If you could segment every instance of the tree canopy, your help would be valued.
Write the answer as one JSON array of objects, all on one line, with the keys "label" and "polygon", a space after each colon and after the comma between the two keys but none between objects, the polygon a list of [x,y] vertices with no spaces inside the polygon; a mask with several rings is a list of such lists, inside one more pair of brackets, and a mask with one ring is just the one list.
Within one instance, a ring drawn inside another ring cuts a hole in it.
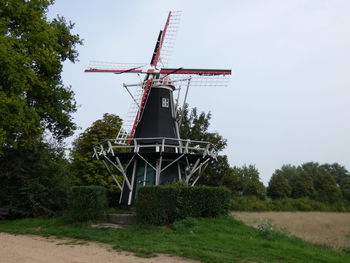
[{"label": "tree canopy", "polygon": [[[218,152],[222,151],[227,145],[227,140],[222,137],[218,132],[210,132],[209,129],[211,117],[211,113],[209,111],[208,113],[202,112],[198,113],[198,109],[195,107],[190,109],[188,104],[185,104],[183,110],[180,109],[178,118],[181,118],[180,135],[181,139],[188,139],[202,141],[206,141],[212,143],[216,148]],[[228,161],[227,156],[219,155],[216,162],[211,163],[206,169],[199,179],[197,183],[202,185],[217,186],[221,184],[222,178],[226,172],[226,170],[230,167]]]},{"label": "tree canopy", "polygon": [[183,114],[177,117],[181,118],[180,137],[184,139],[198,140],[210,142],[216,146],[216,148],[219,152],[223,150],[227,145],[227,140],[220,135],[216,132],[210,132],[208,131],[210,124],[211,117],[211,113],[209,111],[208,113],[202,112],[198,114],[198,109],[195,107],[190,110],[188,104],[185,104],[184,109],[179,111],[179,112]]},{"label": "tree canopy", "polygon": [[269,182],[269,184],[267,190],[267,195],[273,198],[274,199],[281,199],[289,197],[291,193],[291,188],[288,181],[286,176],[280,171],[282,170],[276,170],[276,171],[272,176]]},{"label": "tree canopy", "polygon": [[93,146],[105,140],[115,138],[122,124],[122,120],[116,115],[105,113],[102,119],[96,121],[75,139],[71,153],[71,170],[73,177],[74,183],[78,185],[100,185],[106,187],[110,192],[119,191],[115,183],[101,160],[93,160],[92,156],[93,154]]},{"label": "tree canopy", "polygon": [[78,35],[71,34],[74,25],[60,16],[50,21],[46,16],[48,8],[53,2],[52,0],[33,0],[29,1],[19,0],[0,0],[0,114],[0,152],[6,148],[15,148],[19,146],[27,146],[33,144],[40,137],[44,130],[49,131],[55,139],[60,140],[71,135],[76,127],[72,120],[71,114],[76,110],[74,95],[70,88],[63,85],[61,77],[62,63],[67,60],[73,62],[77,60],[78,53],[76,49],[76,45],[83,44]]},{"label": "tree canopy", "polygon": [[269,196],[276,199],[288,197],[297,198],[308,198],[318,200],[320,201],[333,202],[340,200],[343,198],[350,200],[349,196],[350,190],[350,174],[345,168],[337,163],[329,164],[320,164],[316,162],[308,162],[298,166],[284,165],[275,171],[269,182],[268,193]]},{"label": "tree canopy", "polygon": [[224,175],[221,180],[220,185],[225,186],[231,190],[233,196],[255,196],[261,199],[264,199],[266,194],[266,190],[264,185],[260,180],[259,176],[259,172],[254,165],[244,165],[241,167],[236,167],[238,166],[231,167],[226,170]]},{"label": "tree canopy", "polygon": [[74,99],[74,94],[69,87],[64,86],[61,78],[62,68],[62,63],[67,60],[76,62],[78,54],[76,46],[82,43],[79,36],[71,33],[74,25],[60,16],[52,20],[47,19],[48,7],[54,2],[50,0],[0,0],[0,149],[0,207],[9,207],[13,216],[52,216],[66,208],[67,191],[70,185],[69,174],[66,161],[60,144],[52,144],[45,142],[48,137],[59,143],[66,137],[71,135],[76,127],[72,119],[71,114],[76,111],[76,103]]},{"label": "tree canopy", "polygon": [[254,195],[260,198],[265,198],[266,192],[266,190],[264,184],[260,181],[259,172],[257,168],[253,165],[248,165],[250,166],[243,165],[241,169],[242,170],[243,180],[243,195],[250,196]]}]

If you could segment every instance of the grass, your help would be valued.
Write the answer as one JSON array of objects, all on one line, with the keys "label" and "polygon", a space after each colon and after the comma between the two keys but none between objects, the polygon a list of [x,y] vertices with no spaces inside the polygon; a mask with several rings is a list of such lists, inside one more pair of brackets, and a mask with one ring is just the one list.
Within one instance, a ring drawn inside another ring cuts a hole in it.
[{"label": "grass", "polygon": [[326,263],[337,262],[341,263],[350,262],[350,258],[348,254],[313,245],[297,238],[292,238],[267,229],[259,230],[244,224],[230,217],[199,219],[176,222],[174,226],[160,227],[145,225],[134,225],[119,229],[97,228],[92,227],[88,224],[68,224],[62,218],[50,219],[27,219],[12,221],[0,222],[0,231],[15,234],[32,234],[46,236],[68,237],[88,241],[97,241],[112,244],[115,249],[120,250],[132,251],[139,256],[151,256],[155,253],[163,253],[181,256],[207,262],[305,262]]}]

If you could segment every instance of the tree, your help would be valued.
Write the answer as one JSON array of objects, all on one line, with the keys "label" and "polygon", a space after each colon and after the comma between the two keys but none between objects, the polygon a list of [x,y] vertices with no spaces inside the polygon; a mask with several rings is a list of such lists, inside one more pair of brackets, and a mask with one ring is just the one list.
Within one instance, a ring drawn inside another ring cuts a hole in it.
[{"label": "tree", "polygon": [[219,154],[216,161],[211,162],[207,167],[199,179],[197,183],[198,184],[203,185],[214,186],[218,186],[222,185],[222,180],[225,175],[226,175],[231,172],[229,170],[231,169],[226,155],[222,155],[221,157]]},{"label": "tree", "polygon": [[292,190],[291,196],[294,198],[306,198],[304,197],[312,198],[314,197],[315,191],[312,177],[306,172],[301,170],[300,171],[290,182]]},{"label": "tree", "polygon": [[30,147],[21,147],[21,149],[6,149],[3,156],[0,159],[0,183],[1,187],[0,196],[0,207],[8,207],[12,216],[15,217],[55,216],[62,212],[67,206],[67,196],[70,185],[70,178],[68,168],[68,164],[65,158],[63,149],[39,141]]},{"label": "tree", "polygon": [[335,179],[337,184],[341,186],[343,180],[347,178],[350,178],[350,174],[348,170],[343,166],[337,163],[332,163],[334,164],[325,164],[321,165],[321,169],[322,168],[325,170]]},{"label": "tree", "polygon": [[[206,141],[214,144],[216,148],[219,152],[223,150],[227,145],[227,140],[220,135],[216,132],[209,132],[208,130],[210,125],[211,113],[201,112],[199,115],[196,107],[192,108],[190,112],[187,103],[182,111],[180,110],[180,116],[178,117],[182,119],[180,130],[180,137],[186,139]],[[181,117],[181,112],[183,113]]]},{"label": "tree", "polygon": [[274,199],[281,199],[289,197],[291,193],[291,188],[286,177],[281,170],[276,170],[274,174],[272,176],[269,182],[269,184],[267,190],[267,195]]},{"label": "tree", "polygon": [[93,154],[93,146],[108,139],[115,138],[122,124],[122,120],[116,115],[105,113],[102,119],[95,122],[75,139],[71,153],[71,170],[74,182],[77,185],[100,185],[106,187],[110,193],[111,192],[119,191],[118,187],[104,165],[100,160],[93,160],[92,156]]},{"label": "tree", "polygon": [[[291,196],[294,198],[307,198],[316,199],[322,201],[332,202],[342,199],[342,192],[346,197],[348,186],[346,182],[346,178],[350,178],[349,172],[342,166],[336,163],[332,164],[320,164],[316,162],[307,162],[297,167],[290,165],[283,165],[281,169],[276,170],[275,174],[281,174],[288,182],[292,189]],[[273,192],[280,191],[287,193],[281,189],[285,187],[285,181],[282,186],[275,185]],[[269,195],[273,197],[272,189],[269,185],[268,192],[269,190]],[[282,185],[282,177],[278,179]],[[271,178],[270,184],[272,182],[274,178]]]},{"label": "tree", "polygon": [[298,173],[303,172],[307,174],[312,178],[314,179],[318,173],[320,168],[320,167],[319,163],[315,162],[306,162],[308,163],[303,163],[302,165],[298,167],[299,171],[300,172]]},{"label": "tree", "polygon": [[341,190],[343,197],[349,201],[350,201],[350,178],[344,178],[341,182]]},{"label": "tree", "polygon": [[323,164],[321,167],[329,173],[335,180],[341,191],[344,198],[348,200],[350,200],[350,174],[348,170],[343,166],[337,163],[332,163],[334,164]]},{"label": "tree", "polygon": [[333,202],[341,199],[342,198],[340,189],[339,188],[336,183],[336,182],[335,178],[330,175],[325,169],[321,168],[320,168],[314,179],[314,185],[317,197],[318,200],[325,201]]},{"label": "tree", "polygon": [[285,177],[289,183],[299,172],[296,166],[290,165],[291,164],[287,164],[285,165],[281,165],[283,166],[279,169],[277,171]]},{"label": "tree", "polygon": [[222,179],[221,180],[220,184],[230,189],[232,194],[232,196],[241,196],[243,193],[244,186],[242,169],[238,167],[235,166],[226,170]]},{"label": "tree", "polygon": [[266,194],[266,189],[262,182],[260,180],[259,176],[259,172],[254,165],[248,165],[250,166],[243,165],[241,169],[242,174],[243,178],[243,195],[248,196],[255,196],[259,198],[264,199]]},{"label": "tree", "polygon": [[[181,139],[187,139],[210,142],[215,146],[218,152],[222,151],[227,145],[227,140],[220,135],[216,132],[209,132],[208,130],[210,125],[211,113],[201,112],[199,115],[196,107],[189,110],[188,104],[185,104],[183,111],[180,108],[178,118],[181,118],[180,135]],[[211,163],[206,169],[199,179],[197,184],[204,185],[216,186],[220,185],[220,183],[226,171],[230,167],[226,155],[221,156],[219,155],[216,162]]]},{"label": "tree", "polygon": [[[319,167],[318,163],[309,162],[297,167],[289,164],[283,166],[279,169],[277,169],[271,178],[269,184],[267,191],[269,196],[273,198],[282,198],[290,196],[294,198],[305,198],[303,197],[313,198],[315,193],[314,185],[313,180],[313,176],[317,174]],[[285,177],[286,181],[283,179]]]},{"label": "tree", "polygon": [[19,0],[0,0],[0,7],[0,121],[0,154],[4,150],[23,146],[27,147],[36,143],[41,137],[44,130],[48,130],[56,140],[60,140],[71,135],[76,127],[72,120],[71,114],[76,110],[76,104],[71,90],[63,85],[61,77],[62,63],[67,60],[73,62],[77,60],[78,53],[75,46],[82,43],[79,36],[69,33],[74,25],[66,22],[63,17],[58,17],[50,21],[46,17],[48,6],[52,4],[54,0],[33,0],[29,1]]},{"label": "tree", "polygon": [[76,127],[72,120],[71,114],[77,110],[73,92],[69,88],[64,86],[61,79],[62,63],[67,60],[76,62],[78,54],[75,46],[82,43],[78,35],[70,34],[73,24],[60,17],[49,21],[46,16],[48,8],[53,2],[52,0],[0,0],[0,131],[0,207],[7,206],[15,216],[53,216],[66,207],[66,193],[69,186],[67,163],[63,155],[63,151],[60,147],[44,142],[45,134],[59,143],[73,132]]},{"label": "tree", "polygon": [[313,188],[314,186],[313,194],[308,196],[323,201],[335,201],[341,199],[341,191],[337,185],[336,180],[341,181],[341,178],[346,178],[346,169],[337,164],[329,165],[328,164],[320,165],[314,162],[309,162],[301,165],[299,169],[302,173],[309,176],[313,181]]}]

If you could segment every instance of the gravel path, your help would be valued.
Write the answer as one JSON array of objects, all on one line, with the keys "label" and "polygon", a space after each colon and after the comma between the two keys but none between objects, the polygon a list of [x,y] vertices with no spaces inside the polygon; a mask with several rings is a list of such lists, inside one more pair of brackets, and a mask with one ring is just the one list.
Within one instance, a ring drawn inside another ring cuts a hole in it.
[{"label": "gravel path", "polygon": [[46,238],[35,236],[13,235],[4,233],[0,233],[0,262],[3,263],[85,263],[136,263],[151,263],[155,262],[170,263],[181,262],[192,263],[199,262],[179,257],[174,257],[162,254],[152,258],[142,258],[134,256],[132,253],[124,252],[118,252],[112,249],[111,246],[103,244],[91,242],[86,242],[73,241],[70,239],[64,239]]}]

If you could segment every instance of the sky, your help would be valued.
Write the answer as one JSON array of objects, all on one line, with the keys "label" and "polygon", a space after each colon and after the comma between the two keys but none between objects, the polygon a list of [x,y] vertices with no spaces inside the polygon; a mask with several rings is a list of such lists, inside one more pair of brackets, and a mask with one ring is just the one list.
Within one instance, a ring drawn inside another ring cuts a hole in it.
[{"label": "sky", "polygon": [[91,60],[114,62],[149,63],[156,39],[165,22],[168,10],[182,10],[182,18],[175,45],[169,64],[172,67],[233,69],[228,87],[191,87],[188,99],[190,106],[212,114],[210,131],[217,131],[229,142],[223,153],[227,155],[231,166],[237,166],[253,164],[259,170],[262,181],[267,184],[273,172],[284,164],[298,165],[311,161],[322,163],[339,162],[350,171],[350,0],[249,0],[183,1],[135,0],[131,1],[111,0],[58,0],[49,9],[48,18],[60,15],[75,23],[74,33],[78,33],[84,41],[84,45],[78,47],[80,61],[74,64],[65,61],[62,77],[65,84],[72,87],[79,107],[73,118],[80,128],[72,138],[67,140],[68,145],[79,134],[105,113],[112,113],[124,118],[131,100],[121,83],[136,83],[139,79],[136,75],[95,74],[83,73]]}]

